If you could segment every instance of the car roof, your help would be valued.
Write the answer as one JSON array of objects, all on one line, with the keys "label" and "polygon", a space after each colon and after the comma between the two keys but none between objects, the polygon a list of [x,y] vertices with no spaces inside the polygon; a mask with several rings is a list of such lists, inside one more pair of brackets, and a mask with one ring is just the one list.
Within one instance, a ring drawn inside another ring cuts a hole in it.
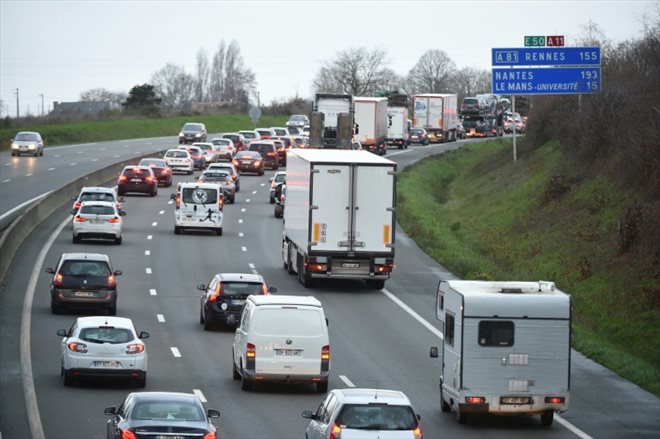
[{"label": "car roof", "polygon": [[275,295],[260,295],[258,296],[249,296],[248,299],[255,303],[256,306],[273,305],[286,305],[311,306],[321,308],[322,306],[319,300],[312,296]]},{"label": "car roof", "polygon": [[136,402],[141,401],[160,401],[164,400],[177,401],[194,402],[201,405],[201,399],[197,395],[188,393],[176,392],[133,392],[128,395]]},{"label": "car roof", "polygon": [[109,258],[107,254],[91,253],[63,253],[61,256],[62,260],[91,260],[104,261],[109,262]]},{"label": "car roof", "polygon": [[39,132],[29,131],[19,131],[21,132],[17,132],[17,136],[19,134],[31,134],[40,135],[40,133]]},{"label": "car roof", "polygon": [[134,324],[130,318],[109,316],[89,316],[85,317],[81,317],[77,318],[77,323],[79,327],[111,326],[134,329]]},{"label": "car roof", "polygon": [[[165,160],[161,158],[155,157],[148,157],[140,159],[140,163],[142,163],[144,161],[156,161],[160,162],[165,163]],[[144,165],[139,165],[142,166],[146,166]]]},{"label": "car roof", "polygon": [[333,392],[342,398],[344,403],[351,404],[369,403],[371,402],[376,403],[398,405],[411,405],[411,401],[409,399],[403,392],[396,390],[361,388],[345,388],[341,389],[334,389]]},{"label": "car roof", "polygon": [[240,282],[261,283],[265,282],[263,276],[257,274],[247,273],[218,273],[214,276],[223,282]]},{"label": "car roof", "polygon": [[115,195],[115,189],[110,187],[83,187],[81,190],[81,194],[84,193],[109,193],[113,195]]}]

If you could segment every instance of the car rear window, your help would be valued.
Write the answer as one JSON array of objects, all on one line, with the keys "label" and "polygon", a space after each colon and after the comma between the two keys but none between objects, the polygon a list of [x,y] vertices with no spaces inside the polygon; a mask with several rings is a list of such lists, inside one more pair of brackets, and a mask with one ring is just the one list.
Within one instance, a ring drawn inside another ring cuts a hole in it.
[{"label": "car rear window", "polygon": [[264,290],[261,283],[234,282],[222,282],[222,293],[230,295],[239,295],[243,296],[264,294]]},{"label": "car rear window", "polygon": [[85,328],[81,329],[79,337],[83,341],[102,344],[103,343],[117,344],[126,343],[133,340],[133,335],[130,330],[125,328],[103,327],[96,327],[92,328]]},{"label": "car rear window", "polygon": [[189,156],[188,155],[187,151],[168,151],[166,154],[167,157],[176,158],[186,158]]},{"label": "car rear window", "polygon": [[109,193],[101,193],[93,192],[91,193],[82,193],[80,196],[80,201],[101,201],[114,202],[114,196]]},{"label": "car rear window", "polygon": [[67,260],[62,265],[59,271],[62,275],[77,276],[110,276],[111,274],[109,267],[105,262],[101,261],[79,260]]},{"label": "car rear window", "polygon": [[202,126],[199,124],[185,124],[182,130],[183,131],[200,131],[202,130]]},{"label": "car rear window", "polygon": [[275,147],[273,145],[267,144],[253,144],[249,146],[249,151],[257,151],[261,153],[273,152]]},{"label": "car rear window", "polygon": [[236,135],[225,135],[222,137],[232,140],[233,142],[237,142],[239,141],[239,137]]},{"label": "car rear window", "polygon": [[212,204],[218,202],[218,194],[216,189],[212,188],[184,188],[182,192],[182,201],[186,204]]},{"label": "car rear window", "polygon": [[210,145],[195,145],[202,150],[207,151],[211,151],[212,149]]},{"label": "car rear window", "polygon": [[148,170],[140,169],[126,169],[122,174],[130,178],[142,178],[151,174]]},{"label": "car rear window", "polygon": [[80,214],[103,215],[115,215],[115,210],[112,206],[94,205],[83,205],[80,210]]},{"label": "car rear window", "polygon": [[256,138],[256,133],[250,132],[244,132],[246,133],[241,133],[245,138],[249,138],[250,139]]},{"label": "car rear window", "polygon": [[317,310],[292,307],[280,307],[282,308],[263,309],[259,312],[256,325],[256,332],[262,335],[277,336],[317,336],[323,333],[323,323],[321,317],[321,313]]},{"label": "car rear window", "polygon": [[410,406],[399,406],[384,404],[367,404],[361,405],[353,404],[349,404],[344,406],[340,415],[337,421],[338,424],[348,429],[377,430],[414,430],[417,426],[417,420]]},{"label": "car rear window", "polygon": [[476,105],[478,102],[478,100],[473,98],[465,98],[463,101],[463,105]]},{"label": "car rear window", "polygon": [[142,166],[161,167],[165,167],[166,165],[164,161],[160,160],[142,160],[139,165]]},{"label": "car rear window", "polygon": [[132,419],[137,420],[169,420],[166,422],[177,421],[204,421],[204,415],[200,408],[190,403],[184,402],[170,402],[149,401],[137,403],[132,413]]}]

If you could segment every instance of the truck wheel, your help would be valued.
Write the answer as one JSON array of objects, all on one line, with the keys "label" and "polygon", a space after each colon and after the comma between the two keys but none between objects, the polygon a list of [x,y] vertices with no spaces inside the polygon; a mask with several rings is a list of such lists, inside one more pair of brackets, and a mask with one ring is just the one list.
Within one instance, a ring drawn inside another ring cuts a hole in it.
[{"label": "truck wheel", "polygon": [[234,357],[232,355],[232,376],[233,380],[237,380],[237,381],[241,379],[241,377],[237,370],[236,365],[233,360]]},{"label": "truck wheel", "polygon": [[385,285],[385,280],[379,280],[370,279],[366,280],[367,287],[374,290],[381,290]]},{"label": "truck wheel", "polygon": [[540,415],[541,419],[541,423],[544,427],[548,427],[552,425],[554,417],[554,411],[550,410],[549,410],[547,411],[546,411]]},{"label": "truck wheel", "polygon": [[303,257],[300,255],[297,257],[299,258],[298,269],[298,278],[300,283],[306,288],[310,288],[312,284],[312,280],[311,278],[306,271],[304,265],[303,261]]},{"label": "truck wheel", "polygon": [[223,229],[221,228],[217,228],[215,231],[216,235],[218,236],[222,236],[223,232]]}]

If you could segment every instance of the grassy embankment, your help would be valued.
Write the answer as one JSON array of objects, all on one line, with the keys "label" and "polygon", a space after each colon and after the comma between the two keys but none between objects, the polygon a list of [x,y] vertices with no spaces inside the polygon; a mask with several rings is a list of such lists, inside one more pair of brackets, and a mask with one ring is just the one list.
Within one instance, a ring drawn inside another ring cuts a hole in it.
[{"label": "grassy embankment", "polygon": [[[195,116],[181,116],[152,119],[99,120],[61,123],[25,125],[18,128],[0,129],[0,150],[8,150],[10,146],[10,140],[19,131],[35,131],[40,132],[45,141],[47,146],[140,138],[170,136],[177,136],[184,123],[189,122],[198,122],[205,123],[209,135],[224,132],[230,132],[255,128],[247,115],[197,115]],[[264,116],[260,118],[258,127],[284,126],[287,116]]]},{"label": "grassy embankment", "polygon": [[558,200],[547,202],[543,196],[551,176],[561,173],[565,165],[557,142],[551,142],[513,163],[510,142],[499,140],[471,145],[418,163],[400,174],[398,185],[398,219],[403,228],[433,258],[461,277],[467,279],[512,280],[553,280],[561,290],[571,294],[573,299],[573,346],[582,353],[655,394],[660,396],[660,311],[656,303],[660,284],[651,274],[649,261],[636,260],[627,254],[618,254],[618,220],[635,194],[603,177],[588,179]]}]

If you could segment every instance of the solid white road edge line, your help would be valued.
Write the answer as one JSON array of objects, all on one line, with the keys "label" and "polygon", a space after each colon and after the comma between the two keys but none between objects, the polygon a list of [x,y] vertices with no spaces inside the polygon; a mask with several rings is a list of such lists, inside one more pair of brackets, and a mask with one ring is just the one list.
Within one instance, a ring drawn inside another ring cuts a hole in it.
[{"label": "solid white road edge line", "polygon": [[343,375],[339,375],[338,377],[345,383],[347,387],[354,388],[355,386],[347,377]]},{"label": "solid white road edge line", "polygon": [[72,222],[69,216],[53,231],[38,256],[36,261],[26,290],[21,319],[20,352],[20,357],[22,376],[22,381],[29,427],[33,439],[41,439],[45,438],[43,428],[40,417],[33,376],[31,360],[31,317],[32,307],[37,281],[47,254],[53,243],[65,226]]},{"label": "solid white road edge line", "polygon": [[[380,291],[384,294],[420,323],[441,339],[443,339],[443,334],[436,328],[418,314],[385,288]],[[555,417],[560,424],[579,437],[583,439],[593,439],[592,437],[575,426],[568,421],[562,418],[557,413]],[[344,380],[341,375],[340,378]]]},{"label": "solid white road edge line", "polygon": [[193,389],[193,393],[198,396],[203,403],[207,403],[207,401],[204,395],[201,390],[197,389]]},{"label": "solid white road edge line", "polygon": [[2,215],[0,215],[0,220],[1,220],[10,215],[17,210],[21,209],[23,207],[49,195],[52,191],[49,191],[45,193],[28,200],[13,208],[7,212]]}]

